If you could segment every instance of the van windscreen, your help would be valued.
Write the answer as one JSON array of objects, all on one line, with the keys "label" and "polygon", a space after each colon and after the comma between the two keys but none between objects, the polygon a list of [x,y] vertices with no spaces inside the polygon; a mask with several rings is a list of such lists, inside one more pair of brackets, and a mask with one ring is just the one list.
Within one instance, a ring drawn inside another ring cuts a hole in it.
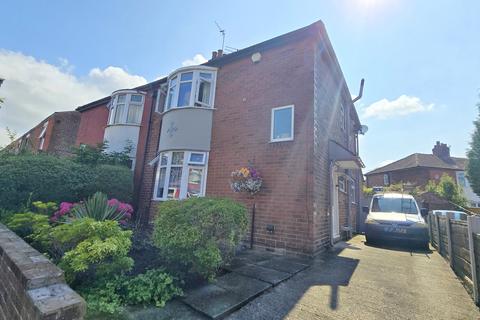
[{"label": "van windscreen", "polygon": [[374,212],[398,212],[408,214],[418,214],[418,210],[415,202],[413,199],[403,198],[392,198],[378,197],[374,197],[373,199],[371,211]]}]

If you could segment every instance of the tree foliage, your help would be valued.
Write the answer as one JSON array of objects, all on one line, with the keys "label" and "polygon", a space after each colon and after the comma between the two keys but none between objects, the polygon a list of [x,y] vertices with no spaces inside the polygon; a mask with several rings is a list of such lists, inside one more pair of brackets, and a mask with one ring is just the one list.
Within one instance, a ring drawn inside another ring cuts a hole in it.
[{"label": "tree foliage", "polygon": [[[480,114],[474,122],[474,132],[471,139],[469,152],[468,150],[467,154],[468,160],[466,168],[467,176],[470,184],[474,192],[478,195],[480,195]],[[480,113],[480,102],[476,104]]]},{"label": "tree foliage", "polygon": [[98,143],[95,147],[88,145],[82,145],[78,147],[73,147],[72,151],[73,151],[74,156],[73,160],[78,163],[95,166],[103,164],[106,165],[116,165],[130,167],[131,165],[131,154],[133,149],[133,145],[130,141],[121,152],[108,152],[108,142]]},{"label": "tree foliage", "polygon": [[463,191],[460,186],[456,183],[452,177],[447,174],[443,174],[438,182],[430,180],[425,187],[425,191],[432,192],[436,194],[440,197],[454,204],[463,208],[468,207],[468,203],[467,199],[463,196]]}]

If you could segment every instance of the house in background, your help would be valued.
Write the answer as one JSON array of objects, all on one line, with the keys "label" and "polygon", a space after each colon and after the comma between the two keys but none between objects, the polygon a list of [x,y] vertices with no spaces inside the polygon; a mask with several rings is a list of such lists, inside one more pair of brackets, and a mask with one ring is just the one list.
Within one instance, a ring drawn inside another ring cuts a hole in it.
[{"label": "house in background", "polygon": [[465,175],[465,170],[467,158],[452,157],[450,154],[450,148],[444,143],[437,141],[432,150],[432,154],[426,154],[416,153],[382,167],[376,169],[365,174],[368,187],[383,186],[402,182],[414,186],[425,186],[430,180],[439,181],[442,175],[446,174],[452,177],[462,188],[465,196],[473,207],[480,207],[480,197],[474,193]]},{"label": "house in background", "polygon": [[55,112],[42,121],[19,138],[6,147],[15,153],[18,153],[25,150],[35,153],[45,152],[62,156],[71,155],[71,149],[75,142],[80,118],[80,114],[75,111],[65,111],[63,112]]},{"label": "house in background", "polygon": [[262,190],[256,195],[256,216],[253,228],[253,246],[280,252],[289,251],[313,256],[355,231],[360,210],[359,197],[362,163],[359,157],[358,135],[361,131],[361,125],[342,72],[322,22],[318,21],[306,27],[229,54],[220,50],[213,52],[211,60],[201,65],[180,68],[171,72],[167,77],[136,88],[117,90],[109,96],[76,108],[79,115],[77,134],[71,145],[96,145],[107,140],[110,151],[122,151],[128,143],[133,147],[131,155],[134,174],[134,202],[137,217],[147,228],[153,220],[158,204],[164,201],[206,196],[232,198],[242,202],[251,210],[253,200],[249,196],[232,192],[230,185],[231,172],[251,163],[261,174],[264,182]]}]

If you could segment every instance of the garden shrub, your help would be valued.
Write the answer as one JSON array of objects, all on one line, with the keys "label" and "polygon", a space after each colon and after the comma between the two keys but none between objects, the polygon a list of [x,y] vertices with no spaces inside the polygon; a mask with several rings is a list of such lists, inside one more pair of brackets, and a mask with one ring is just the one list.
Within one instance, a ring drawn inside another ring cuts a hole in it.
[{"label": "garden shrub", "polygon": [[183,294],[182,290],[175,284],[175,279],[161,269],[154,269],[135,276],[127,276],[125,275],[117,276],[111,279],[106,279],[98,281],[92,286],[84,286],[77,289],[87,302],[89,313],[108,313],[112,314],[120,311],[124,305],[154,304],[158,307],[163,307],[167,301],[175,297]]},{"label": "garden shrub", "polygon": [[233,255],[236,247],[247,228],[246,210],[244,206],[229,199],[197,198],[192,198],[185,200],[163,202],[158,208],[153,235],[154,244],[159,248],[162,255],[167,261],[183,268],[188,272],[198,274],[208,279],[212,279],[220,267],[229,261]]},{"label": "garden shrub", "polygon": [[98,190],[122,201],[130,201],[133,185],[132,171],[126,167],[106,165],[93,167],[75,162],[67,158],[61,158],[49,155],[33,155],[26,154],[2,156],[0,163],[0,208],[16,210],[28,201],[59,202],[63,201],[72,202],[82,200]]},{"label": "garden shrub", "polygon": [[129,204],[120,202],[116,199],[108,199],[106,194],[97,191],[96,193],[83,202],[74,204],[66,202],[61,202],[59,210],[55,212],[51,219],[52,222],[56,222],[59,220],[63,220],[68,221],[72,219],[91,218],[97,221],[112,220],[125,224],[131,217],[133,213],[133,207]]},{"label": "garden shrub", "polygon": [[38,250],[43,252],[47,250],[49,245],[48,236],[51,229],[48,216],[42,214],[38,214],[30,212],[22,213],[13,214],[8,220],[6,224],[7,227],[25,240]]},{"label": "garden shrub", "polygon": [[134,262],[128,255],[131,247],[131,240],[132,232],[121,228],[116,221],[96,221],[90,218],[77,219],[68,224],[63,224],[55,227],[50,231],[52,257],[59,260],[59,267],[65,271],[66,280],[70,283],[74,283],[78,280],[86,281],[86,279],[91,278],[108,277],[131,269]]}]

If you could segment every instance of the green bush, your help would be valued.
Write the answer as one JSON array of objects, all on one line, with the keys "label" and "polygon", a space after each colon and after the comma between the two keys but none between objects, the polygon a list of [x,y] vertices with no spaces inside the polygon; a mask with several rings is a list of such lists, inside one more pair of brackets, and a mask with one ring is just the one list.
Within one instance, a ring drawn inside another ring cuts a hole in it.
[{"label": "green bush", "polygon": [[144,273],[134,276],[118,276],[112,279],[105,280],[96,282],[93,286],[79,288],[79,292],[86,299],[89,313],[108,313],[112,314],[120,311],[124,305],[154,304],[158,307],[163,307],[167,301],[176,296],[183,295],[182,291],[175,283],[175,279],[171,276],[160,269],[150,270]]},{"label": "green bush", "polygon": [[45,250],[45,246],[47,245],[47,238],[51,228],[48,217],[45,215],[29,212],[25,213],[18,213],[11,216],[8,220],[6,224],[8,228],[24,239],[37,249],[41,251]]},{"label": "green bush", "polygon": [[64,224],[53,228],[50,233],[52,257],[59,260],[59,267],[65,271],[66,278],[69,283],[73,283],[91,278],[91,279],[111,276],[131,269],[134,262],[128,255],[131,247],[131,240],[132,232],[124,230],[120,227],[116,221],[96,221],[90,218],[86,218],[75,220],[69,224]]},{"label": "green bush", "polygon": [[131,170],[125,167],[105,165],[93,167],[75,162],[67,158],[61,158],[49,155],[3,155],[0,162],[0,208],[16,210],[28,201],[58,202],[74,202],[82,200],[97,191],[101,191],[112,197],[128,203],[131,199],[133,180]]},{"label": "green bush", "polygon": [[32,203],[35,212],[41,214],[49,216],[51,216],[58,210],[58,206],[56,202],[48,202],[36,201]]},{"label": "green bush", "polygon": [[212,279],[220,267],[229,261],[233,255],[236,246],[247,229],[246,207],[229,199],[191,198],[183,201],[168,201],[161,204],[156,215],[153,236],[154,245],[159,248],[162,255],[167,261],[184,268],[188,272],[200,275],[208,279]]}]

